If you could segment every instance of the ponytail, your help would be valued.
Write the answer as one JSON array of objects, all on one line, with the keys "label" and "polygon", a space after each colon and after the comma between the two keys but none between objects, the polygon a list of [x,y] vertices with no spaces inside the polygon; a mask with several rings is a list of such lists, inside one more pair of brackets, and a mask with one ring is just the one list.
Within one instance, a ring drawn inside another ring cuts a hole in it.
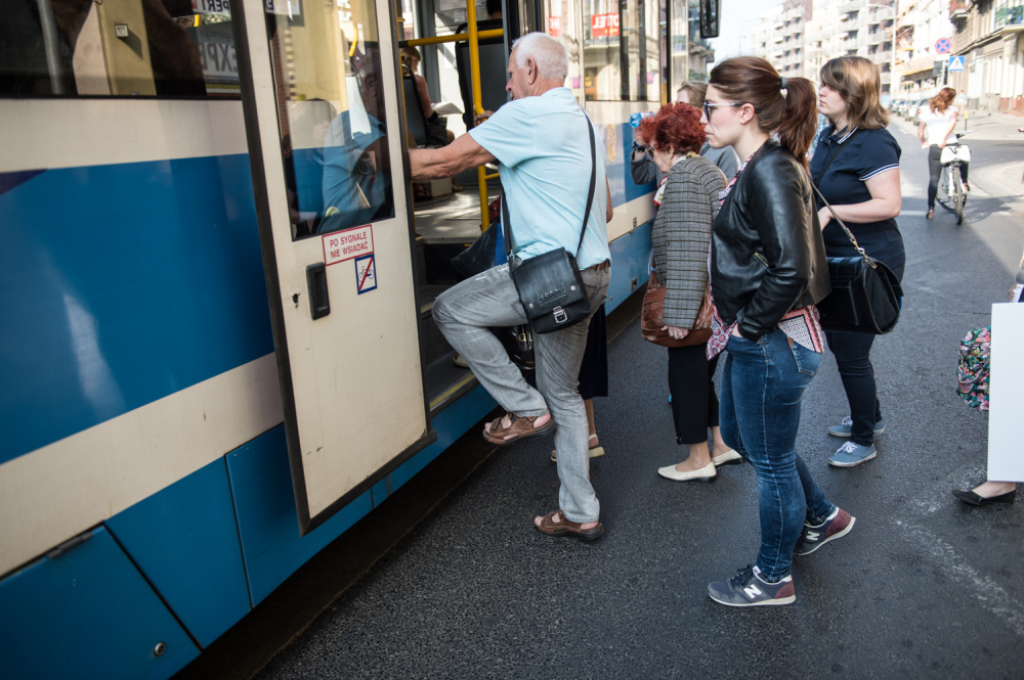
[{"label": "ponytail", "polygon": [[817,127],[816,103],[817,99],[814,85],[806,78],[783,78],[767,60],[759,57],[735,57],[722,62],[712,70],[709,83],[722,92],[732,101],[750,103],[754,107],[758,126],[762,131],[778,134],[779,143],[807,168],[806,156]]},{"label": "ponytail", "polygon": [[813,84],[805,78],[788,79],[783,118],[775,130],[779,137],[780,144],[790,152],[793,156],[807,165],[806,157],[817,128],[817,97]]}]

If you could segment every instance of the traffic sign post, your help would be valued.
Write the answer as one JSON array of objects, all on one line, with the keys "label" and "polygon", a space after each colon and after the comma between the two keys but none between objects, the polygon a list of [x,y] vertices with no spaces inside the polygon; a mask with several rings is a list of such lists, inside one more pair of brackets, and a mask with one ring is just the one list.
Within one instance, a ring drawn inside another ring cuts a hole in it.
[{"label": "traffic sign post", "polygon": [[935,49],[937,54],[948,54],[951,50],[952,46],[950,38],[941,38],[935,42]]}]

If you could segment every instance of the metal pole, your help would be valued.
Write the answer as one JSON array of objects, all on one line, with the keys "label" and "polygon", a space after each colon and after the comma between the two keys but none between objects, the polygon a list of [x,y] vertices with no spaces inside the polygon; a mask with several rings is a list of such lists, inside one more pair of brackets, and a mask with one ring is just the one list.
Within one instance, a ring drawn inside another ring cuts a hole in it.
[{"label": "metal pole", "polygon": [[37,0],[37,3],[44,41],[44,46],[51,85],[52,94],[59,95],[66,94],[64,86],[61,61],[59,51],[59,38],[50,0]]},{"label": "metal pole", "polygon": [[[480,78],[479,50],[475,0],[467,0],[467,18],[469,38],[472,95],[474,112],[474,116],[483,114]],[[484,166],[478,166],[478,172],[479,192],[481,208],[481,230],[485,231],[489,227],[488,194],[486,171]]]}]

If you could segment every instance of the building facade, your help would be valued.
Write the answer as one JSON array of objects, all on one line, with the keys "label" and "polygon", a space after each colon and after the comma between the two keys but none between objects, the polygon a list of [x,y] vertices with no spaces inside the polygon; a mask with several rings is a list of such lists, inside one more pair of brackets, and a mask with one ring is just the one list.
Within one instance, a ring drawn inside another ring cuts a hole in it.
[{"label": "building facade", "polygon": [[[950,41],[955,30],[948,17],[948,0],[899,0],[897,29],[895,70],[899,77],[898,99],[913,99],[933,96],[942,86],[949,83],[948,61],[949,53],[940,51],[941,41]],[[941,49],[949,49],[944,44]]]},{"label": "building facade", "polygon": [[964,71],[951,73],[950,84],[967,95],[969,110],[1013,112],[1024,115],[1024,41],[1020,37],[1024,27],[1024,0],[1009,0],[1001,2],[990,0],[952,0],[949,5],[949,16],[955,27],[953,38],[953,54],[963,57]]}]

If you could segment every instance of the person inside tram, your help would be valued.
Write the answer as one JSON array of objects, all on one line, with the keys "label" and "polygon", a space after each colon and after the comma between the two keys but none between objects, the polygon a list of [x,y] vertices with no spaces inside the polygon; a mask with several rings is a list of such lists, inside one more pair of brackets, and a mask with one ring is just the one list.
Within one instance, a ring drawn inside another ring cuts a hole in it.
[{"label": "person inside tram", "polygon": [[293,229],[293,239],[299,239],[315,233],[323,213],[323,200],[324,146],[331,123],[338,116],[335,107],[327,101],[317,98],[299,102],[294,102],[290,110],[294,118],[290,125],[290,133],[283,140],[285,159],[284,165],[290,218]]},{"label": "person inside tram", "polygon": [[809,555],[826,543],[849,533],[855,519],[830,502],[814,481],[805,462],[795,450],[803,393],[820,366],[825,342],[815,305],[831,291],[824,246],[805,158],[816,128],[816,92],[809,79],[782,77],[768,61],[759,57],[735,57],[720,63],[711,72],[702,121],[712,147],[734,146],[744,163],[730,185],[713,227],[710,265],[714,312],[707,356],[711,359],[728,348],[720,389],[720,425],[724,442],[750,462],[757,474],[761,536],[756,564],[741,568],[736,576],[708,585],[710,599],[728,606],[742,607],[791,604],[796,599],[791,570],[794,555]]},{"label": "person inside tram", "polygon": [[[421,149],[409,151],[412,179],[435,179],[490,162],[498,162],[515,244],[514,257],[521,261],[561,248],[575,254],[582,230],[584,238],[577,262],[593,314],[605,300],[611,272],[605,213],[607,183],[597,181],[589,218],[584,225],[592,168],[597,178],[605,176],[604,154],[591,155],[590,122],[570,89],[563,86],[568,70],[568,54],[559,40],[542,33],[531,33],[516,40],[509,60],[507,89],[514,98],[483,122],[442,149]],[[555,435],[560,486],[558,509],[533,520],[536,529],[547,535],[595,540],[604,534],[599,502],[589,477],[587,411],[576,388],[590,319],[556,332],[534,335],[537,388],[530,387],[489,328],[528,323],[507,264],[461,282],[440,295],[433,308],[433,318],[453,348],[463,356],[482,384],[507,413],[484,426],[483,437],[494,445],[507,445],[524,438]]]},{"label": "person inside tram", "polygon": [[[670,337],[682,341],[696,326],[708,284],[707,264],[712,223],[719,210],[719,197],[728,185],[724,175],[710,158],[696,154],[706,142],[706,135],[700,124],[701,112],[688,103],[664,105],[655,116],[644,119],[637,130],[637,136],[649,149],[654,161],[667,180],[658,190],[654,201],[659,206],[652,234],[655,264],[659,280],[666,288],[663,319]],[[707,359],[706,342],[668,348],[668,377],[677,444],[688,446],[689,457],[681,463],[660,468],[658,474],[674,481],[714,481],[717,466],[742,462],[742,458],[722,441],[719,425],[719,407],[713,380],[719,357]],[[713,438],[707,440],[709,427]]]},{"label": "person inside tram", "polygon": [[381,216],[393,214],[390,188],[390,173],[387,167],[388,156],[383,94],[380,81],[381,65],[379,49],[376,45],[365,44],[363,54],[357,51],[351,60],[353,75],[348,76],[349,108],[335,117],[328,129],[323,149],[324,166],[323,179],[324,214],[316,233],[328,233],[347,227],[369,223]]},{"label": "person inside tram", "polygon": [[[881,86],[878,67],[865,57],[845,56],[828,61],[821,69],[818,108],[831,123],[821,135],[810,165],[813,180],[825,198],[854,235],[859,246],[873,258],[884,263],[902,280],[906,259],[903,239],[896,221],[901,209],[901,195],[899,162],[902,150],[888,129],[889,113],[880,103]],[[868,333],[828,331],[825,337],[836,360],[850,409],[850,416],[827,429],[830,436],[849,439],[828,459],[831,466],[846,468],[859,465],[878,456],[873,439],[885,431],[870,353],[876,335]],[[857,257],[859,252],[839,224],[834,222],[831,210],[818,198],[818,215],[828,257]]]}]

